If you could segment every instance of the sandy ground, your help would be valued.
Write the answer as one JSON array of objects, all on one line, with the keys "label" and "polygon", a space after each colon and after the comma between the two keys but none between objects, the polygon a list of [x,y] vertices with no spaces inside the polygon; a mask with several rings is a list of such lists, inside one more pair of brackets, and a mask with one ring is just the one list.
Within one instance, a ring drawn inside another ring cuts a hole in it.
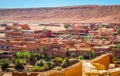
[{"label": "sandy ground", "polygon": [[[4,33],[0,33],[0,37],[4,37],[6,35]],[[0,27],[0,30],[4,30],[5,28],[4,27]]]},{"label": "sandy ground", "polygon": [[[65,29],[63,25],[59,26],[47,26],[46,29],[54,31],[65,30]],[[44,30],[42,29],[46,27],[44,26],[40,26],[37,24],[30,24],[30,28],[33,30]]]}]

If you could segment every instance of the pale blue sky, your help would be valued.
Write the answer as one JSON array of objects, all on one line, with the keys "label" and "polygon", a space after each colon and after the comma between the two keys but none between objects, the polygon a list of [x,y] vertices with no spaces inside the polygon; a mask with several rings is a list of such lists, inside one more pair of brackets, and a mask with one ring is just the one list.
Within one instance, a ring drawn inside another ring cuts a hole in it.
[{"label": "pale blue sky", "polygon": [[120,0],[0,0],[0,8],[28,8],[43,7],[54,7],[65,6],[80,5],[120,5]]}]

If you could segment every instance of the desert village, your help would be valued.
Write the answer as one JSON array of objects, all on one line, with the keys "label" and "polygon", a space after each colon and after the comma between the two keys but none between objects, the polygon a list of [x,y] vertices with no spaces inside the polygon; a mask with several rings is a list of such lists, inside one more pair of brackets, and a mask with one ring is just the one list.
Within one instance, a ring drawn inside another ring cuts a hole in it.
[{"label": "desert village", "polygon": [[33,29],[30,24],[26,24],[12,23],[11,25],[7,24],[0,24],[0,27],[4,29],[0,29],[0,35],[1,33],[0,40],[0,63],[1,67],[0,72],[0,76],[120,76],[120,24],[116,23],[106,23],[108,24],[102,23],[86,23],[74,24],[76,23],[71,24],[67,23],[63,23],[62,26],[65,29],[59,29],[55,32],[54,28],[48,29],[51,27],[61,27],[61,26],[60,24],[38,24],[39,27],[44,27],[41,29],[37,28],[37,30]]}]

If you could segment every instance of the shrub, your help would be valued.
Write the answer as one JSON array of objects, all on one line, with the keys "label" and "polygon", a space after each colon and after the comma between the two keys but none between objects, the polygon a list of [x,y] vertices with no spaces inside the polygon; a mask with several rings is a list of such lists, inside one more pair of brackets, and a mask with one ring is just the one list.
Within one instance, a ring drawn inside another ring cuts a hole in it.
[{"label": "shrub", "polygon": [[46,61],[50,61],[50,57],[47,55],[46,54],[45,59]]},{"label": "shrub", "polygon": [[71,52],[71,57],[76,57],[76,53],[74,51],[72,54]]},{"label": "shrub", "polygon": [[24,55],[22,51],[21,53],[20,51],[16,53],[17,58],[23,58]]},{"label": "shrub", "polygon": [[45,53],[46,49],[46,47],[43,47],[40,49],[42,53]]},{"label": "shrub", "polygon": [[56,57],[55,60],[59,62],[62,62],[63,60],[64,59],[60,57]]},{"label": "shrub", "polygon": [[120,51],[120,44],[117,44],[116,46],[119,51]]},{"label": "shrub", "polygon": [[42,57],[40,53],[32,53],[31,55],[31,59],[35,59],[35,58],[39,59],[43,58]]},{"label": "shrub", "polygon": [[33,70],[38,71],[44,71],[49,69],[52,68],[52,65],[50,61],[46,61],[48,62],[41,60],[39,62],[38,60],[33,68]]},{"label": "shrub", "polygon": [[91,59],[95,58],[95,53],[96,52],[92,51],[87,52],[89,53],[89,58]]},{"label": "shrub", "polygon": [[15,59],[14,62],[14,68],[19,71],[22,71],[24,68],[24,64],[26,64],[26,63],[25,59]]},{"label": "shrub", "polygon": [[52,63],[49,61],[48,60],[45,64],[48,68],[52,68]]},{"label": "shrub", "polygon": [[1,59],[0,62],[1,67],[2,71],[6,71],[9,66],[9,60],[7,59]]},{"label": "shrub", "polygon": [[45,68],[42,66],[34,66],[33,69],[35,71],[45,71]]},{"label": "shrub", "polygon": [[24,58],[29,59],[31,58],[31,53],[27,51],[23,53],[24,57]]},{"label": "shrub", "polygon": [[64,27],[66,29],[67,29],[72,25],[69,24],[65,24]]},{"label": "shrub", "polygon": [[90,36],[88,35],[86,36],[84,36],[84,40],[87,41],[89,38],[90,40]]},{"label": "shrub", "polygon": [[44,65],[46,61],[42,60],[38,60],[40,61],[37,61],[35,65],[38,66],[44,66]]},{"label": "shrub", "polygon": [[116,57],[113,59],[116,61],[120,61],[120,59]]},{"label": "shrub", "polygon": [[117,33],[120,34],[120,28],[118,28]]},{"label": "shrub", "polygon": [[61,70],[63,68],[61,66],[57,66],[53,68],[56,70]]},{"label": "shrub", "polygon": [[61,66],[62,67],[64,68],[68,66],[67,64],[68,58],[66,58],[62,61]]},{"label": "shrub", "polygon": [[77,59],[78,59],[78,61],[82,60],[83,58],[84,60],[83,55],[79,55]]}]

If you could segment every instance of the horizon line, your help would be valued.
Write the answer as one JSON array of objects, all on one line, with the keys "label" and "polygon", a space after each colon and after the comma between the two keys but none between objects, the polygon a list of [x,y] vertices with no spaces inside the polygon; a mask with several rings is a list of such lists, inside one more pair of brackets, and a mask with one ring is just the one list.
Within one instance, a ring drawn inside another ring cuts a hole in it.
[{"label": "horizon line", "polygon": [[60,6],[48,6],[44,7],[46,6],[36,7],[15,7],[11,8],[13,7],[7,8],[1,8],[0,6],[0,9],[25,9],[38,8],[59,8],[70,7],[74,6],[72,7],[83,6],[120,6],[119,4],[83,4],[81,5],[72,5]]}]

